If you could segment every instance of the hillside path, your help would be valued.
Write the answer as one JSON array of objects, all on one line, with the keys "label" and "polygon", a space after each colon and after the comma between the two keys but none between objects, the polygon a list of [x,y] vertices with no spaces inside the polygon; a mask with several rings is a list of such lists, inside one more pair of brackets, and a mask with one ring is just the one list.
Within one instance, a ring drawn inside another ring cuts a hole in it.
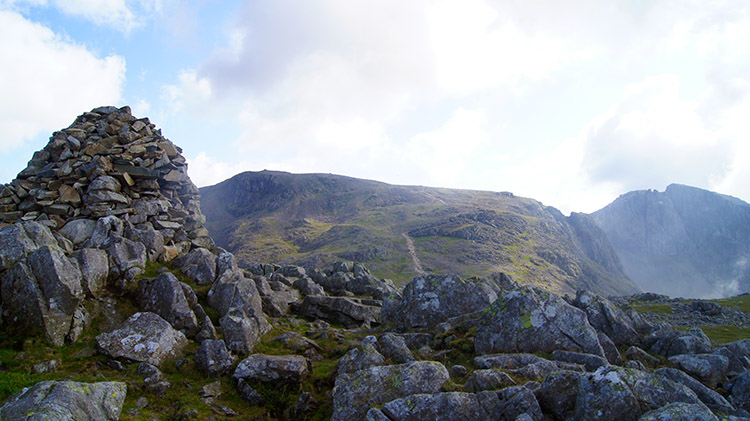
[{"label": "hillside path", "polygon": [[402,233],[402,235],[406,241],[408,252],[413,262],[415,272],[419,275],[427,275],[423,268],[421,262],[418,257],[416,252],[412,238],[406,233]]}]

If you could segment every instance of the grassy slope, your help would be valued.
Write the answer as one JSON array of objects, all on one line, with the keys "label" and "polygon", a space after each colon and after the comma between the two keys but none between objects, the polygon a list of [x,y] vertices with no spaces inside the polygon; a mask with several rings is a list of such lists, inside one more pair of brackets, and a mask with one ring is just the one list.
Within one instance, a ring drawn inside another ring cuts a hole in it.
[{"label": "grassy slope", "polygon": [[[633,285],[608,271],[586,257],[569,226],[550,210],[534,200],[492,192],[396,186],[335,176],[303,175],[265,172],[242,174],[219,185],[201,189],[202,201],[208,229],[219,244],[250,264],[261,262],[296,263],[320,267],[337,260],[355,260],[363,262],[379,277],[392,279],[401,285],[417,275],[407,249],[404,233],[412,235],[418,256],[426,272],[455,273],[465,276],[481,276],[497,271],[509,273],[522,283],[533,283],[558,293],[569,293],[582,286],[603,294],[629,293],[635,290]],[[464,218],[486,211],[494,212],[489,221]]]}]

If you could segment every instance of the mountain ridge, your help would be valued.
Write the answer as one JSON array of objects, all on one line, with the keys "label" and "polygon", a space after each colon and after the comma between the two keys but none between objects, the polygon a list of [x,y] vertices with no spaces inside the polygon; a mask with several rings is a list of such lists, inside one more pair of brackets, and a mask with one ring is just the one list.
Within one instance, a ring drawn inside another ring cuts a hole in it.
[{"label": "mountain ridge", "polygon": [[738,198],[680,184],[670,184],[663,193],[655,190],[640,190],[623,194],[610,204],[591,214],[594,221],[604,230],[617,251],[626,273],[637,283],[643,287],[647,285],[650,291],[674,296],[679,295],[694,297],[722,297],[750,291],[750,269],[748,262],[750,255],[750,205]]},{"label": "mountain ridge", "polygon": [[405,235],[412,240],[415,253],[425,272],[460,273],[481,276],[498,271],[509,272],[522,281],[536,284],[557,292],[571,293],[581,286],[606,294],[632,293],[638,290],[627,278],[603,232],[585,214],[566,215],[533,199],[518,197],[511,193],[396,185],[329,174],[293,174],[275,171],[244,172],[216,185],[201,188],[202,210],[207,218],[206,226],[217,244],[234,253],[247,264],[270,262],[319,267],[341,259],[365,262],[378,276],[390,277],[402,284],[419,274]]}]

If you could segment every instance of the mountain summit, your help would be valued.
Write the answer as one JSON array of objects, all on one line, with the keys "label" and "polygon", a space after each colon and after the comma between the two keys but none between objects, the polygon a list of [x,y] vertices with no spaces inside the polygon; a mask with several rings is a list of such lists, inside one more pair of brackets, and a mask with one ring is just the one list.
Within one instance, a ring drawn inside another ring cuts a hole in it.
[{"label": "mountain summit", "polygon": [[672,184],[663,192],[652,190],[634,191],[621,196],[609,205],[591,215],[598,225],[605,231],[616,250],[628,276],[645,290],[674,296],[701,297],[723,297],[750,291],[750,204],[736,198],[684,185]]},{"label": "mountain summit", "polygon": [[281,172],[263,171],[242,173],[214,186],[201,188],[202,210],[208,219],[206,225],[217,244],[232,252],[247,264],[274,262],[312,267],[320,267],[341,259],[363,262],[379,276],[389,277],[401,284],[425,272],[456,273],[481,276],[494,272],[508,272],[521,282],[536,284],[554,292],[567,293],[584,288],[603,294],[626,294],[639,290],[627,278],[613,249],[602,232],[588,215],[576,214],[566,217],[557,210],[532,199],[517,197],[507,192],[491,192],[395,185],[328,174],[297,175]]}]

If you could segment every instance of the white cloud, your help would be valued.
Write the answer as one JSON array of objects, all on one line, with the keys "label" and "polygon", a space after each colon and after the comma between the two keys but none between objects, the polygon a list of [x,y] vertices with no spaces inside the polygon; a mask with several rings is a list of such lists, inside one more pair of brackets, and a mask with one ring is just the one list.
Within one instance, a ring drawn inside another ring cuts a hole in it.
[{"label": "white cloud", "polygon": [[31,22],[14,12],[0,10],[0,39],[7,41],[0,43],[0,55],[3,59],[3,64],[0,68],[0,97],[5,98],[0,103],[0,149],[6,151],[22,144],[24,140],[44,132],[50,132],[69,125],[75,116],[82,111],[91,109],[97,106],[115,104],[119,102],[125,75],[125,59],[115,55],[102,58],[97,57],[84,47],[57,35],[44,26]]},{"label": "white cloud", "polygon": [[167,114],[175,114],[181,112],[187,107],[194,113],[198,114],[202,112],[207,108],[208,102],[211,99],[213,91],[210,80],[198,76],[195,70],[191,69],[183,69],[178,76],[178,84],[170,85],[165,85],[162,89],[161,100],[165,105]]},{"label": "white cloud", "polygon": [[127,34],[137,27],[142,25],[143,19],[138,17],[125,0],[52,0],[55,6],[62,12],[69,15],[79,17],[90,21],[99,26],[104,26],[113,27]]},{"label": "white cloud", "polygon": [[237,161],[230,163],[222,162],[211,157],[204,152],[200,152],[193,159],[187,158],[188,168],[188,173],[193,183],[200,187],[213,185],[225,180],[247,169],[247,164]]}]

